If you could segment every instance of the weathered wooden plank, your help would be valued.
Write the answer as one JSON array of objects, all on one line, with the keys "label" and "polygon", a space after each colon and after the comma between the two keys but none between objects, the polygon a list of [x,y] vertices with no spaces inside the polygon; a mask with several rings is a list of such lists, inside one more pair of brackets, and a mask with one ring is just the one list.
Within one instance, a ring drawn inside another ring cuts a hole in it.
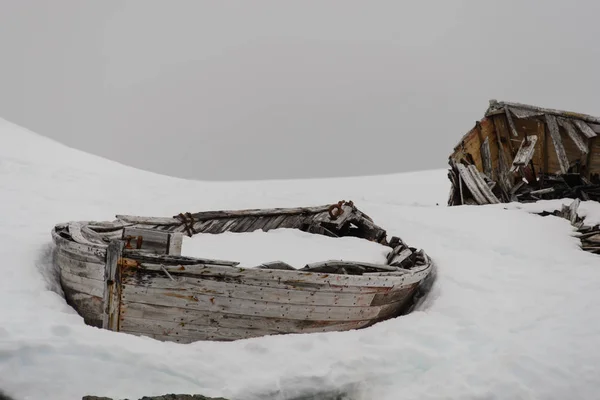
[{"label": "weathered wooden plank", "polygon": [[507,197],[513,185],[510,177],[509,166],[509,162],[507,158],[503,144],[500,133],[499,124],[500,123],[496,124],[496,119],[501,117],[494,117],[492,121],[496,138],[498,150],[498,182],[502,191]]},{"label": "weathered wooden plank", "polygon": [[560,167],[560,170],[563,174],[568,172],[569,166],[569,162],[563,145],[558,126],[555,116],[547,114],[545,117],[548,128],[558,159]]},{"label": "weathered wooden plank", "polygon": [[487,136],[483,141],[482,146],[481,144],[480,150],[483,166],[484,173],[491,179],[492,177],[492,162],[489,142],[489,138]]},{"label": "weathered wooden plank", "polygon": [[[122,320],[141,319],[154,323],[152,321],[161,321],[169,323],[189,325],[200,327],[246,329],[258,329],[270,332],[280,332],[299,333],[309,331],[322,331],[344,329],[353,329],[364,325],[372,320],[342,321],[315,321],[291,319],[260,317],[248,315],[235,315],[218,312],[204,312],[182,308],[152,305],[132,302],[124,305],[122,313]],[[122,330],[126,326],[121,325]]]},{"label": "weathered wooden plank", "polygon": [[597,136],[597,133],[587,124],[583,121],[576,119],[572,119],[573,124],[577,127],[586,138],[592,138]]},{"label": "weathered wooden plank", "polygon": [[343,225],[350,222],[354,224],[359,227],[361,232],[360,236],[368,240],[380,242],[385,238],[387,234],[385,230],[376,225],[368,219],[360,215],[356,215],[349,218],[345,221],[343,221],[338,225],[338,229],[341,229]]},{"label": "weathered wooden plank", "polygon": [[471,193],[475,201],[480,205],[489,203],[485,197],[480,191],[477,185],[474,181],[467,167],[460,163],[456,164],[456,165],[463,182],[464,182]]},{"label": "weathered wooden plank", "polygon": [[309,264],[302,269],[302,271],[315,271],[324,266],[348,267],[357,266],[362,267],[363,270],[376,271],[382,272],[391,271],[396,271],[400,270],[397,267],[393,266],[363,262],[349,261],[330,260],[326,261],[321,261]]},{"label": "weathered wooden plank", "polygon": [[94,245],[78,243],[60,236],[54,232],[53,232],[52,236],[53,240],[57,246],[59,246],[61,251],[67,251],[84,255],[88,256],[95,255],[100,260],[104,260],[107,246]]},{"label": "weathered wooden plank", "polygon": [[276,334],[279,332],[255,328],[226,328],[204,325],[199,325],[191,323],[177,323],[164,321],[146,320],[141,318],[127,317],[121,320],[122,330],[126,332],[139,333],[150,337],[162,336],[166,337],[170,342],[175,338],[186,338],[192,341],[203,340],[234,340],[238,339],[263,336],[272,334]]},{"label": "weathered wooden plank", "polygon": [[126,215],[116,215],[117,219],[130,223],[142,225],[164,226],[175,225],[180,225],[182,224],[181,220],[175,218],[167,217],[149,217]]},{"label": "weathered wooden plank", "polygon": [[184,236],[180,233],[172,233],[169,238],[168,249],[167,253],[168,255],[177,256],[181,256],[183,237]]},{"label": "weathered wooden plank", "polygon": [[369,306],[376,292],[365,293],[361,292],[327,292],[303,288],[293,289],[288,289],[276,287],[251,285],[206,279],[201,279],[189,277],[176,277],[173,281],[157,274],[145,276],[143,281],[130,276],[123,276],[122,280],[123,284],[131,286],[178,290],[191,290],[209,295],[249,300],[266,301],[277,303],[305,305],[310,304],[328,306]]},{"label": "weathered wooden plank", "polygon": [[540,171],[544,173],[548,173],[549,168],[548,167],[548,140],[546,132],[546,125],[542,121],[538,121],[538,135],[541,139],[540,140],[540,153],[539,151],[540,157],[538,162],[540,169]]},{"label": "weathered wooden plank", "polygon": [[537,142],[537,135],[529,135],[525,140],[524,138],[522,142],[513,161],[512,166],[510,171],[512,172],[516,171],[520,167],[527,166],[533,157],[535,150],[535,146]]},{"label": "weathered wooden plank", "polygon": [[[180,233],[173,233],[152,229],[132,227],[125,227],[122,232],[122,239],[126,241],[126,247],[130,246],[133,248],[156,254],[168,254],[171,249],[171,241],[179,241],[179,252],[181,248],[182,234]],[[175,251],[177,251],[177,246],[175,246]],[[176,255],[180,255],[180,251],[179,254],[173,254]]]},{"label": "weathered wooden plank", "polygon": [[554,192],[555,189],[551,187],[549,188],[541,189],[529,192],[533,195],[538,195],[551,193]]},{"label": "weathered wooden plank", "polygon": [[101,264],[78,260],[63,252],[57,251],[55,255],[57,264],[60,270],[66,270],[76,275],[93,279],[103,280],[104,276],[104,263]]},{"label": "weathered wooden plank", "polygon": [[487,184],[483,179],[480,173],[474,165],[470,165],[467,167],[470,173],[473,180],[477,186],[481,194],[484,196],[488,203],[493,204],[497,204],[501,202],[497,198],[492,192],[490,188]]},{"label": "weathered wooden plank", "polygon": [[520,119],[524,119],[543,115],[543,112],[534,110],[531,110],[514,107],[509,107],[510,112],[517,118]]},{"label": "weathered wooden plank", "polygon": [[95,237],[93,241],[87,236],[83,234],[82,230],[84,226],[84,223],[75,221],[73,221],[68,224],[68,230],[69,234],[75,242],[83,244],[95,246],[95,245],[102,244],[102,241]]},{"label": "weathered wooden plank", "polygon": [[[125,318],[122,322],[124,331],[155,335],[154,337],[164,337],[164,340],[173,341],[174,338],[181,339],[188,339],[193,341],[202,340],[234,340],[246,338],[288,333],[284,330],[257,328],[218,327],[188,323],[179,323],[163,321],[157,321],[147,320],[140,318]],[[319,327],[308,327],[294,331],[289,333],[307,333],[322,332],[355,329],[367,325],[369,322],[351,323],[341,323]]]},{"label": "weathered wooden plank", "polygon": [[81,277],[70,273],[70,272],[63,270],[60,274],[62,285],[76,291],[98,297],[102,297],[104,292],[104,282],[98,280],[87,278]]},{"label": "weathered wooden plank", "polygon": [[511,102],[490,102],[491,108],[502,108],[507,105],[510,109],[514,108],[533,111],[543,114],[554,116],[566,117],[576,119],[582,120],[591,123],[600,124],[600,118],[585,114],[568,111],[546,108],[519,103]]},{"label": "weathered wooden plank", "polygon": [[126,257],[141,261],[158,262],[172,265],[175,264],[187,265],[202,264],[211,265],[228,266],[233,267],[239,265],[239,262],[232,261],[211,259],[191,257],[170,255],[158,255],[140,252],[140,251],[132,249],[124,249],[123,254]]},{"label": "weathered wooden plank", "polygon": [[[213,280],[253,286],[279,288],[289,290],[302,290],[326,292],[365,293],[375,293],[385,291],[389,291],[393,285],[385,286],[376,286],[372,284],[363,286],[352,285],[348,285],[343,281],[335,279],[333,281],[328,278],[324,278],[318,283],[309,281],[307,282],[301,279],[281,279],[281,277],[274,277],[270,279],[264,276],[252,276],[229,273],[218,272],[208,266],[203,273],[187,274],[176,267],[170,266],[152,265],[151,268],[157,270],[137,270],[129,268],[123,269],[124,273],[135,278],[137,282],[141,282],[147,279],[154,274],[165,275],[161,268],[164,267],[176,281],[179,277],[185,277],[209,280]],[[331,274],[313,272],[308,274],[314,274],[327,275],[335,277],[339,276],[342,277],[351,275]],[[396,278],[398,285],[404,284],[401,280]],[[145,263],[142,268],[149,265]],[[368,279],[365,275],[363,279]],[[274,271],[272,270],[262,270],[265,271]]]},{"label": "weathered wooden plank", "polygon": [[393,258],[390,262],[389,265],[394,266],[400,266],[402,263],[404,261],[414,253],[408,248],[405,248],[396,255]]},{"label": "weathered wooden plank", "polygon": [[64,271],[72,275],[78,276],[83,278],[92,279],[99,281],[104,281],[104,265],[89,263],[82,262],[66,258],[59,254],[56,254],[56,261],[58,265],[60,271]]},{"label": "weathered wooden plank", "polygon": [[105,282],[103,297],[104,304],[103,323],[103,328],[115,331],[118,331],[119,317],[119,311],[121,296],[121,287],[119,261],[122,255],[124,244],[121,240],[114,240],[108,245],[104,280]]},{"label": "weathered wooden plank", "polygon": [[329,205],[320,205],[322,206],[308,207],[296,207],[284,208],[262,209],[227,210],[221,211],[210,211],[194,213],[192,215],[195,221],[201,220],[227,218],[235,218],[253,216],[253,217],[262,216],[290,215],[309,214],[314,214],[328,211]]},{"label": "weathered wooden plank", "polygon": [[[201,264],[193,265],[168,265],[167,263],[155,264],[144,262],[138,263],[134,261],[132,266],[124,269],[124,273],[138,273],[143,274],[154,271],[162,274],[163,268],[173,275],[196,276],[206,278],[228,279],[233,282],[245,283],[246,280],[256,281],[263,285],[272,286],[278,283],[291,286],[319,288],[324,285],[330,287],[334,286],[355,287],[361,289],[371,287],[383,288],[409,284],[419,281],[430,273],[431,265],[424,265],[411,269],[411,273],[401,277],[395,278],[372,276],[367,277],[356,275],[331,274],[314,272],[294,271],[262,269],[247,269],[236,267],[220,266],[216,265],[210,266]],[[123,260],[126,265],[130,264],[127,260]]]},{"label": "weathered wooden plank", "polygon": [[505,104],[504,109],[505,113],[510,130],[513,136],[518,137],[519,135],[517,131],[510,111],[508,106],[506,105]]},{"label": "weathered wooden plank", "polygon": [[271,217],[271,218],[269,222],[263,227],[263,230],[268,231],[270,230],[279,228],[279,226],[283,221],[286,217],[285,215],[277,215],[279,216]]},{"label": "weathered wooden plank", "polygon": [[589,150],[587,145],[579,134],[578,134],[570,120],[563,118],[558,118],[558,123],[564,128],[568,135],[574,143],[583,154],[587,154]]},{"label": "weathered wooden plank", "polygon": [[383,306],[391,304],[397,304],[401,302],[407,301],[409,297],[414,293],[418,284],[416,283],[403,288],[394,289],[388,293],[376,294],[370,306]]},{"label": "weathered wooden plank", "polygon": [[[151,288],[143,288],[123,284],[121,293],[123,305],[132,302],[173,307],[186,308],[192,310],[206,311],[211,312],[215,311],[230,314],[237,314],[289,319],[327,321],[363,320],[377,318],[384,306],[387,311],[389,305],[360,307],[305,305],[274,303],[266,301],[249,300],[209,295],[189,290],[178,290]],[[393,302],[391,306],[397,306]]]},{"label": "weathered wooden plank", "polygon": [[578,217],[578,211],[581,201],[578,197],[570,204],[569,208],[569,212],[568,219],[570,220],[571,224],[575,224]]}]

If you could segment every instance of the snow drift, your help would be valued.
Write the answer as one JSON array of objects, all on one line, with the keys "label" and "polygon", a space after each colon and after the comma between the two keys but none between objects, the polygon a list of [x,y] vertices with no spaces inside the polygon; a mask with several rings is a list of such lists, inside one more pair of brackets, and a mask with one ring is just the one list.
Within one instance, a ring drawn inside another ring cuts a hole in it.
[{"label": "snow drift", "polygon": [[[350,399],[469,399],[494,398],[593,399],[600,388],[600,322],[596,317],[596,306],[600,299],[600,263],[598,257],[580,250],[567,220],[533,215],[526,209],[505,205],[445,208],[449,186],[445,170],[357,178],[221,183],[194,182],[140,171],[65,147],[0,119],[0,191],[2,198],[0,229],[0,387],[17,399],[79,399],[86,394],[133,398],[166,393],[197,393],[241,399],[288,399],[309,393],[346,393]],[[333,200],[353,200],[392,234],[427,252],[437,263],[438,278],[430,295],[416,312],[363,330],[322,334],[274,336],[226,343],[204,342],[181,345],[87,327],[61,296],[51,269],[50,231],[56,222],[75,220],[111,220],[115,214],[172,215],[183,210],[282,207],[328,203]]]}]

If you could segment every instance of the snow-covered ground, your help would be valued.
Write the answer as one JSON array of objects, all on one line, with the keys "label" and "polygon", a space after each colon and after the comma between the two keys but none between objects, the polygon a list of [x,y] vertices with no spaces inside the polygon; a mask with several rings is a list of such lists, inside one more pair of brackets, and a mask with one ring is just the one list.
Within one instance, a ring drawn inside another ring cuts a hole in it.
[{"label": "snow-covered ground", "polygon": [[238,233],[228,232],[220,234],[201,233],[191,237],[183,236],[182,255],[201,258],[207,258],[237,261],[240,267],[252,268],[271,261],[282,261],[298,269],[315,262],[334,260],[341,260],[385,264],[390,248],[381,244],[353,237],[334,238],[320,235],[316,235],[294,229],[278,229],[265,232],[261,230],[248,233]]},{"label": "snow-covered ground", "polygon": [[[445,207],[449,186],[444,170],[361,178],[225,183],[194,182],[147,173],[76,151],[0,120],[0,388],[18,399],[79,399],[86,394],[135,399],[147,394],[194,393],[238,399],[285,399],[317,391],[344,391],[353,399],[597,399],[600,392],[600,319],[596,316],[600,298],[600,257],[579,250],[568,220],[531,215],[532,207],[557,207],[556,202],[534,206]],[[437,264],[438,278],[426,302],[414,313],[364,330],[321,334],[273,336],[227,343],[199,342],[186,346],[87,327],[56,291],[56,281],[49,271],[50,230],[55,223],[73,220],[111,220],[116,214],[165,215],[214,209],[303,206],[326,204],[351,199],[376,222],[415,247],[424,248]],[[599,218],[591,204],[583,204],[589,218]]]}]

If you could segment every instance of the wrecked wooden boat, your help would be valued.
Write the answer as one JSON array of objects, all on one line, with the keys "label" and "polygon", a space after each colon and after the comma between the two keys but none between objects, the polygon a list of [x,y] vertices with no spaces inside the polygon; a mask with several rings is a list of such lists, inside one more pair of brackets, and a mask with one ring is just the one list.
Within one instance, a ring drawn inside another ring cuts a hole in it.
[{"label": "wrecked wooden boat", "polygon": [[531,202],[548,199],[569,198],[600,201],[600,141],[596,138],[600,130],[600,117],[522,104],[491,100],[485,115],[460,141],[449,158],[451,188],[448,205],[472,204],[476,205],[513,202]]},{"label": "wrecked wooden boat", "polygon": [[[81,315],[87,324],[115,331],[147,336],[160,340],[188,343],[200,340],[233,340],[275,334],[339,331],[363,328],[410,311],[411,306],[420,294],[420,287],[433,270],[431,260],[423,251],[409,246],[397,237],[387,238],[387,232],[375,224],[350,201],[317,207],[214,211],[181,214],[166,218],[118,215],[113,222],[72,222],[56,225],[52,232],[55,248],[55,260],[67,302]],[[361,262],[326,260],[297,269],[276,260],[253,268],[240,268],[238,262],[181,256],[183,234],[190,236],[200,233],[249,232],[261,229],[265,231],[280,228],[292,228],[315,234],[336,237],[352,236],[380,243],[390,248],[387,260],[378,265]]]}]

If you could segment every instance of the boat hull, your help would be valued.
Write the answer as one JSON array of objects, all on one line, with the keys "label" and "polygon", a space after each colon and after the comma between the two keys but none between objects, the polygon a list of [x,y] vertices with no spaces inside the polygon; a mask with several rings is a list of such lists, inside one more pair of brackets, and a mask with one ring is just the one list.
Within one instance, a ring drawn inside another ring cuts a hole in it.
[{"label": "boat hull", "polygon": [[[239,268],[236,262],[185,257],[180,256],[180,239],[174,240],[178,230],[191,230],[191,222],[160,218],[125,217],[113,222],[75,222],[57,225],[51,233],[56,246],[55,258],[66,300],[82,317],[87,325],[167,341],[186,343],[202,340],[227,341],[268,335],[343,331],[363,328],[402,314],[408,309],[419,286],[431,272],[432,264],[425,254],[407,246],[396,237],[391,243],[387,266],[352,262],[328,261],[307,266],[300,271],[280,263],[250,268]],[[206,215],[195,214],[196,220],[204,218],[191,234],[198,233],[201,229],[225,231],[233,229],[249,231],[256,229],[291,227],[328,235],[358,235],[387,244],[385,232],[352,206],[344,205],[346,214],[341,218],[331,214],[331,206],[308,209],[283,209],[243,212],[210,213],[211,221]],[[360,227],[359,231],[349,229],[349,225]]]}]

